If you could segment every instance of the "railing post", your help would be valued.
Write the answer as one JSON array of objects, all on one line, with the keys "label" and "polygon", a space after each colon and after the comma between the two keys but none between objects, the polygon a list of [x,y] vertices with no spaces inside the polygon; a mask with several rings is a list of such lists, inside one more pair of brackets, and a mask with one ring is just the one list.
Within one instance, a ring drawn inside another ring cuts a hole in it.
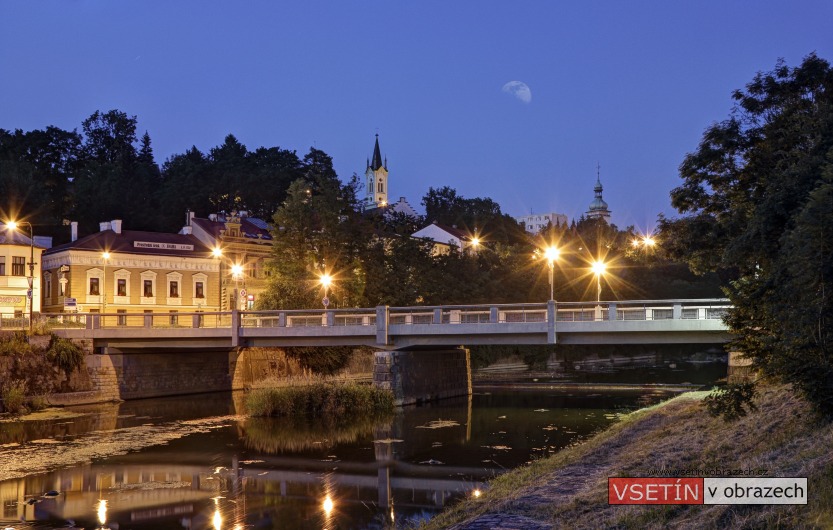
[{"label": "railing post", "polygon": [[608,320],[611,321],[616,321],[617,319],[617,304],[615,303],[610,303],[609,306],[609,311]]},{"label": "railing post", "polygon": [[239,310],[233,309],[231,312],[231,346],[235,347],[239,346],[239,339],[240,317]]},{"label": "railing post", "polygon": [[442,324],[442,309],[440,308],[436,308],[433,312],[433,323],[436,324]]},{"label": "railing post", "polygon": [[325,312],[326,318],[325,322],[327,327],[333,327],[335,324],[335,316],[334,311],[330,310],[326,310]]},{"label": "railing post", "polygon": [[376,306],[376,343],[382,345],[387,345],[389,337],[388,335],[389,321],[389,306]]},{"label": "railing post", "polygon": [[497,307],[490,307],[490,315],[489,322],[492,323],[498,323],[499,321],[499,311]]},{"label": "railing post", "polygon": [[278,315],[278,326],[281,327],[286,327],[286,313],[281,311]]},{"label": "railing post", "polygon": [[682,304],[678,303],[674,303],[676,304],[673,304],[672,315],[672,319],[677,320],[681,319],[682,317]]},{"label": "railing post", "polygon": [[547,303],[547,344],[556,344],[557,338],[556,332],[557,308],[555,300],[549,300]]},{"label": "railing post", "polygon": [[195,328],[200,328],[201,326],[201,315],[197,314],[193,314],[195,315],[192,315],[192,327]]},{"label": "railing post", "polygon": [[144,314],[143,327],[146,328],[152,328],[153,319],[153,315],[151,314]]},{"label": "railing post", "polygon": [[93,314],[92,323],[92,328],[95,329],[100,329],[101,327],[101,318],[100,314]]}]

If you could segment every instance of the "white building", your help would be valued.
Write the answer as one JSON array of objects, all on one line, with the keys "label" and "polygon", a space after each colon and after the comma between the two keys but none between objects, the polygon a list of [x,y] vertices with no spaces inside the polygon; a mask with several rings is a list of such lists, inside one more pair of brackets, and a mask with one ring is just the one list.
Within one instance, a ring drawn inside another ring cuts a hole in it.
[{"label": "white building", "polygon": [[43,245],[36,236],[34,244],[29,237],[21,233],[20,229],[14,230],[3,224],[0,228],[0,319],[5,318],[28,316],[29,310],[29,292],[30,263],[34,264],[32,271],[33,279],[32,285],[31,308],[33,313],[41,313],[41,269],[40,265],[42,253],[49,245]]},{"label": "white building", "polygon": [[453,246],[459,250],[465,251],[475,245],[474,236],[463,231],[457,228],[439,224],[435,222],[412,234],[412,237],[422,239],[430,240],[434,242],[434,255],[448,253]]},{"label": "white building", "polygon": [[376,140],[372,159],[368,159],[367,166],[365,174],[366,178],[366,195],[364,206],[366,210],[376,208],[384,207],[388,205],[388,175],[387,162],[386,157],[383,162],[379,145],[378,134],[376,134]]},{"label": "white building", "polygon": [[553,226],[558,225],[567,225],[567,215],[553,212],[552,213],[536,214],[531,214],[527,216],[517,217],[516,219],[518,222],[523,224],[524,228],[528,233],[537,234],[551,223]]}]

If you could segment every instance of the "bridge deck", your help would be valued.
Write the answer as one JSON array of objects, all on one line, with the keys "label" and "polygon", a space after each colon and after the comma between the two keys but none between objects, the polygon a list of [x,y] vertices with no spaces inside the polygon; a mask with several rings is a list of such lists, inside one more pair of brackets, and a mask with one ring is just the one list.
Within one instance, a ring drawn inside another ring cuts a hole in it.
[{"label": "bridge deck", "polygon": [[389,349],[416,347],[491,344],[555,344],[694,343],[724,342],[731,338],[722,318],[730,307],[725,299],[700,299],[696,300],[659,300],[568,303],[472,305],[425,307],[381,307],[360,309],[201,312],[193,313],[45,314],[41,316],[56,334],[67,337],[93,339],[95,347],[126,348],[190,348],[256,346],[310,346],[365,345]]}]

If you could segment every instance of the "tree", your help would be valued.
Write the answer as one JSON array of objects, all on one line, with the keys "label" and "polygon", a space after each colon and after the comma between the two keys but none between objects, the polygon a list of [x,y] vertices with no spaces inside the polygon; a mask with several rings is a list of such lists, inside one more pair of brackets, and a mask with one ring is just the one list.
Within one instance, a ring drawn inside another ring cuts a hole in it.
[{"label": "tree", "polygon": [[698,272],[723,269],[731,272],[731,279],[724,288],[734,306],[726,321],[738,336],[731,346],[747,355],[764,374],[791,383],[822,412],[833,416],[833,353],[831,349],[831,258],[830,231],[833,202],[830,190],[833,159],[833,72],[828,62],[811,53],[797,68],[789,68],[780,60],[772,72],[760,73],[744,89],[733,92],[735,107],[729,119],[708,127],[698,149],[686,156],[679,170],[684,184],[672,191],[672,203],[686,218],[661,221],[672,254],[687,261]]}]

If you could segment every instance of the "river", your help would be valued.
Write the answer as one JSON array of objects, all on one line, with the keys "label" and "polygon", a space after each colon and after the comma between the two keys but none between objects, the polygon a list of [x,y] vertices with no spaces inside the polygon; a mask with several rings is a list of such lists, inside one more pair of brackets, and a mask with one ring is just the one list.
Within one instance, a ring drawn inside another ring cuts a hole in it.
[{"label": "river", "polygon": [[448,400],[426,406],[406,408],[389,417],[320,419],[313,421],[249,418],[243,414],[241,394],[223,393],[162,398],[69,408],[61,418],[38,421],[0,423],[0,520],[5,528],[217,529],[272,528],[410,528],[466,495],[477,495],[494,476],[578,442],[616,421],[620,415],[671,396],[680,390],[656,386],[627,388],[610,383],[638,378],[655,382],[704,382],[720,372],[720,365],[678,365],[625,370],[602,370],[573,374],[573,380],[594,386],[564,386],[565,379],[477,384],[472,398]]}]

